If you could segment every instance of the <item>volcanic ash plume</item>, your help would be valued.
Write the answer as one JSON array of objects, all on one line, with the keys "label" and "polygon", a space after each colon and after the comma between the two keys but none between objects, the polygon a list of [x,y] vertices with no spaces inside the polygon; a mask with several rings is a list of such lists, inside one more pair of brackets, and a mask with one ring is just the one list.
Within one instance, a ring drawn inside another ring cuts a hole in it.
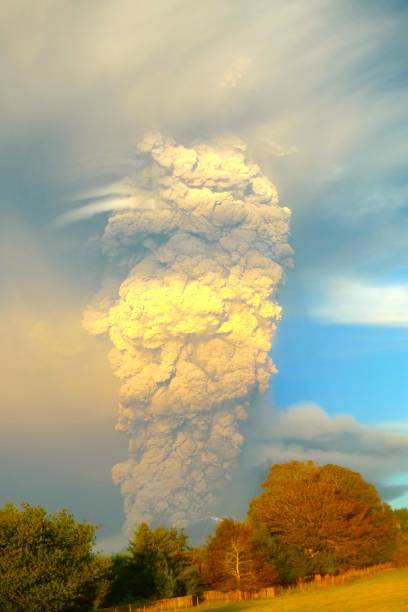
[{"label": "volcanic ash plume", "polygon": [[201,144],[191,148],[176,145],[158,133],[146,137],[138,148],[150,161],[131,189],[128,209],[113,212],[105,228],[104,247],[127,265],[130,272],[114,295],[103,297],[85,312],[85,325],[92,334],[108,333],[114,347],[110,354],[111,365],[121,381],[118,429],[129,435],[129,459],[113,467],[113,480],[121,487],[129,529],[142,520],[180,525],[210,516],[217,494],[229,478],[243,441],[239,427],[255,394],[266,390],[274,366],[268,354],[281,309],[273,299],[282,275],[282,266],[290,262],[291,250],[287,242],[290,211],[278,205],[276,189],[257,166],[245,161],[245,148],[241,142],[220,141],[212,145]]}]

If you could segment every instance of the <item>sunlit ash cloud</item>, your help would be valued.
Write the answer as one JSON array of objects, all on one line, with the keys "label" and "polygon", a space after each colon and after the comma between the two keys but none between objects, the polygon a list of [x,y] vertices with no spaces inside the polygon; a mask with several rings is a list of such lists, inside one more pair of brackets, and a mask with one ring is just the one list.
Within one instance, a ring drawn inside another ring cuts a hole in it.
[{"label": "sunlit ash cloud", "polygon": [[279,205],[275,187],[256,165],[247,161],[245,147],[241,141],[226,139],[189,148],[178,145],[159,134],[149,134],[138,146],[146,161],[145,168],[133,182],[137,198],[155,204],[113,211],[107,223],[103,238],[104,249],[117,261],[118,269],[126,268],[126,276],[115,291],[102,292],[85,311],[84,325],[91,334],[109,334],[113,346],[109,360],[121,382],[117,429],[129,437],[129,458],[113,467],[113,480],[121,489],[129,529],[142,520],[182,525],[213,515],[218,494],[230,478],[243,442],[240,426],[256,396],[266,390],[275,368],[268,354],[281,310],[274,297],[285,267],[291,263],[291,249],[287,242],[290,211]]}]

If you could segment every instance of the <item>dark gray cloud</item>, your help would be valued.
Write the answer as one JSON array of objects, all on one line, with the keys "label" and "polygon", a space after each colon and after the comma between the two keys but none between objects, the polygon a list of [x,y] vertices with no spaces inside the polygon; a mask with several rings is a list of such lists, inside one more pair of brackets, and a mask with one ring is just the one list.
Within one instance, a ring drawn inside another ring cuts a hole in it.
[{"label": "dark gray cloud", "polygon": [[247,460],[248,464],[260,467],[291,460],[314,460],[320,463],[332,463],[346,466],[361,473],[370,481],[381,487],[389,500],[401,496],[405,491],[404,487],[408,486],[402,482],[400,486],[391,486],[390,479],[397,474],[401,477],[408,472],[408,436],[404,433],[400,435],[388,431],[384,428],[359,424],[351,414],[340,414],[332,417],[320,407],[313,404],[302,404],[279,411],[270,407],[265,403],[260,403],[257,421],[252,421]]},{"label": "dark gray cloud", "polygon": [[392,485],[378,484],[377,488],[382,498],[383,499],[388,502],[397,501],[408,492],[408,482],[407,484],[397,485]]}]

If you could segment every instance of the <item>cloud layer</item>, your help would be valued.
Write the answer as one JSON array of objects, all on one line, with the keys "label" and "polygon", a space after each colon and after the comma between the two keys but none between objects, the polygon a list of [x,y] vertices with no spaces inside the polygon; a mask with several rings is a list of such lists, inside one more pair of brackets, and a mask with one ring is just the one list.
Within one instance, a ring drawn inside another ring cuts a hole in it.
[{"label": "cloud layer", "polygon": [[[314,404],[301,404],[282,411],[272,410],[265,406],[260,409],[259,420],[254,426],[254,438],[249,448],[249,461],[254,464],[263,465],[278,462],[284,462],[294,459],[303,460],[312,459],[320,463],[333,463],[349,467],[360,472],[369,480],[377,484],[388,499],[396,498],[408,489],[408,436],[403,432],[399,435],[377,427],[359,424],[350,414],[329,415],[320,407]],[[389,479],[399,473],[404,482],[399,489],[391,486]]]}]

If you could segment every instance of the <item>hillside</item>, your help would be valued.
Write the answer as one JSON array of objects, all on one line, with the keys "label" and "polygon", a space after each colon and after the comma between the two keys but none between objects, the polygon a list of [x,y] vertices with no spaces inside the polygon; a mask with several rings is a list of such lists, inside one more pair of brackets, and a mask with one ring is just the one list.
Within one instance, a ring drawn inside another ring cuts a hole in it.
[{"label": "hillside", "polygon": [[330,612],[361,612],[368,610],[381,612],[408,611],[408,568],[387,571],[365,579],[360,579],[344,585],[331,587],[325,587],[309,592],[300,592],[284,594],[272,600],[264,600],[206,605],[201,606],[202,611],[221,612],[240,612],[248,609],[248,612],[313,612],[324,610],[330,610]]}]

